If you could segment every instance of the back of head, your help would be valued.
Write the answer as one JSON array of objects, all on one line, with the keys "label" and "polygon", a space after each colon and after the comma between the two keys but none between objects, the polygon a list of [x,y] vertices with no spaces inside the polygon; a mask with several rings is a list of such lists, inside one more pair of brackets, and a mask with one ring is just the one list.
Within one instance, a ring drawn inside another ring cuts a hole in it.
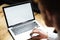
[{"label": "back of head", "polygon": [[40,2],[44,7],[46,9],[51,12],[55,12],[58,13],[56,12],[60,13],[60,1],[58,0],[39,0]]},{"label": "back of head", "polygon": [[[46,9],[47,11],[49,11],[52,16],[54,16],[54,20],[52,20],[53,23],[51,23],[52,25],[55,25],[57,29],[59,29],[60,30],[60,0],[39,0],[39,3],[42,4],[43,7],[44,7],[44,9]],[[51,19],[53,19],[50,15]],[[44,17],[47,18],[47,17]],[[50,22],[51,22],[51,21]],[[50,23],[49,23],[50,24]],[[54,24],[53,23],[54,23]]]}]

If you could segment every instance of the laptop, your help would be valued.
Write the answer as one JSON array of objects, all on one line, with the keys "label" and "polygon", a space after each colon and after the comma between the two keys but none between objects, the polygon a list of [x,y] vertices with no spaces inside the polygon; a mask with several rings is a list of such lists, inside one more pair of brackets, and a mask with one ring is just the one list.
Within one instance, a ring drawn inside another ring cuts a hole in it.
[{"label": "laptop", "polygon": [[39,23],[35,20],[34,13],[32,10],[32,5],[30,1],[26,1],[28,2],[18,3],[18,4],[5,7],[3,7],[3,10],[5,18],[7,24],[8,30],[13,38],[15,40],[28,40],[30,38],[30,34],[32,31],[32,29],[39,26]]}]

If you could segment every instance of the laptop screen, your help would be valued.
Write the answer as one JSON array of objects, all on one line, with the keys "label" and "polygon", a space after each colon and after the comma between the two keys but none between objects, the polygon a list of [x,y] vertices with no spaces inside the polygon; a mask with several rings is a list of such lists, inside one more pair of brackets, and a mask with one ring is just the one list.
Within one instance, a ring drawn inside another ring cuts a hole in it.
[{"label": "laptop screen", "polygon": [[26,3],[24,4],[19,5],[8,7],[4,8],[4,10],[8,24],[10,26],[20,23],[30,20],[34,19],[32,10],[31,5],[31,3]]}]

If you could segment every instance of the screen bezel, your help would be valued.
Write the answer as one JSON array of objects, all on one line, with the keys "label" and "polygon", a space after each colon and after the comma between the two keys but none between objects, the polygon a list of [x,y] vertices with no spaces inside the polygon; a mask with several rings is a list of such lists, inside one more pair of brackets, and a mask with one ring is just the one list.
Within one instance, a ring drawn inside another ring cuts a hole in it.
[{"label": "screen bezel", "polygon": [[9,6],[3,7],[3,11],[6,22],[8,28],[13,27],[20,24],[24,24],[22,23],[20,23],[13,25],[9,26],[6,15],[4,9],[5,8],[7,8],[15,6],[24,4],[29,3],[31,3],[32,13],[33,11],[33,16],[34,18],[25,22],[24,23],[29,22],[33,20],[35,20],[34,14],[31,1],[27,1],[23,2],[15,4]]}]

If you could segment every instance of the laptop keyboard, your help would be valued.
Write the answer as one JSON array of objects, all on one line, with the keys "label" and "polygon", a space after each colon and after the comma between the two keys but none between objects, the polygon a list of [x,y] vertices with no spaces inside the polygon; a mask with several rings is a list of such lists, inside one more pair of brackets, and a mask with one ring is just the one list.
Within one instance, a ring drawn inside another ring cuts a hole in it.
[{"label": "laptop keyboard", "polygon": [[18,27],[11,29],[15,35],[18,35],[19,34],[30,30],[37,26],[38,26],[36,22],[31,22],[33,23],[28,23],[24,25],[21,26],[22,25],[17,25],[20,27]]}]

